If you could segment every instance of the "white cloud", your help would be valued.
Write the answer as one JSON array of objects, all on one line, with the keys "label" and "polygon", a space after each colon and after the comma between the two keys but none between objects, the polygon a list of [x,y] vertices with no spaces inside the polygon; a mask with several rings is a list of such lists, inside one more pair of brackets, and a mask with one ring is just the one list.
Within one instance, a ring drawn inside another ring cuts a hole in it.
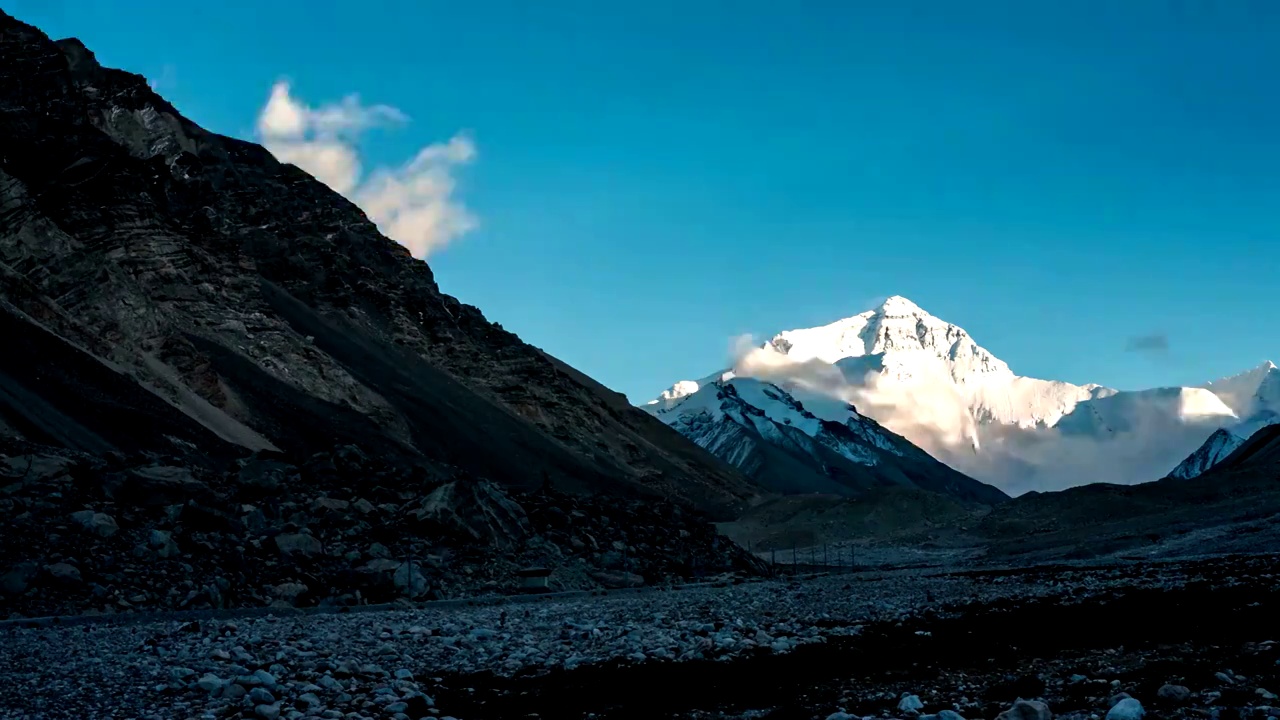
[{"label": "white cloud", "polygon": [[314,109],[292,95],[287,82],[276,83],[257,121],[257,132],[264,146],[282,162],[293,163],[360,206],[387,236],[407,247],[414,256],[421,259],[477,226],[477,219],[456,198],[455,169],[474,160],[477,151],[471,138],[460,134],[443,143],[433,143],[421,149],[410,161],[397,168],[378,167],[364,174],[357,145],[361,135],[372,128],[409,122],[405,113],[386,105],[364,105],[356,95]]},{"label": "white cloud", "polygon": [[158,74],[148,78],[147,82],[152,91],[157,93],[172,90],[177,84],[177,74],[175,65],[166,63],[161,68]]}]

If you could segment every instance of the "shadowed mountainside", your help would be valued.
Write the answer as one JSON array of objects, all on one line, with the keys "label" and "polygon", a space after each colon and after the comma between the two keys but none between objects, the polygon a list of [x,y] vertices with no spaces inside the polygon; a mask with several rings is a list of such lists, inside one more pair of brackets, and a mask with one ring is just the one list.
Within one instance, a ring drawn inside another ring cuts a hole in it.
[{"label": "shadowed mountainside", "polygon": [[381,234],[360,209],[292,165],[280,164],[262,147],[205,131],[183,117],[135,74],[103,68],[77,39],[53,42],[36,29],[0,13],[0,137],[0,315],[32,355],[0,364],[0,416],[10,432],[88,452],[150,450],[220,456],[235,450],[278,450],[303,456],[349,442],[403,463],[444,462],[517,488],[535,487],[545,479],[568,491],[667,496],[724,517],[757,497],[755,483],[599,385],[485,319],[479,310],[440,292],[427,265]]}]

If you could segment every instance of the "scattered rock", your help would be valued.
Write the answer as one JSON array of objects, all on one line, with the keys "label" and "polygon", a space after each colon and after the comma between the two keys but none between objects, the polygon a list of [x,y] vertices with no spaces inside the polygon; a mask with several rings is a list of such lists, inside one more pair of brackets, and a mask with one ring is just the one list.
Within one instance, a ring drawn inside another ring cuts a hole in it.
[{"label": "scattered rock", "polygon": [[118,532],[119,528],[115,519],[109,515],[91,510],[83,510],[71,514],[72,520],[76,522],[87,532],[101,538],[108,538]]},{"label": "scattered rock", "polygon": [[1120,692],[1110,696],[1108,703],[1108,708],[1113,707],[1122,701],[1131,698],[1130,694],[1126,692]]},{"label": "scattered rock", "polygon": [[643,586],[645,582],[643,577],[634,573],[619,571],[599,571],[592,574],[592,577],[604,587],[613,589],[626,588],[634,588]]},{"label": "scattered rock", "polygon": [[152,465],[106,476],[102,487],[107,496],[118,503],[154,507],[185,503],[190,500],[212,500],[212,493],[206,485],[195,478],[191,469],[176,466]]},{"label": "scattered rock", "polygon": [[209,693],[215,693],[223,689],[227,682],[213,673],[206,673],[200,677],[196,684],[202,690]]},{"label": "scattered rock", "polygon": [[1183,704],[1190,698],[1191,694],[1190,690],[1185,686],[1170,684],[1166,684],[1159,688],[1157,692],[1157,697],[1166,702],[1172,704]]},{"label": "scattered rock", "polygon": [[293,480],[297,473],[297,469],[291,465],[258,456],[255,456],[243,462],[236,476],[238,483],[243,487],[250,490],[265,493],[274,492]]},{"label": "scattered rock", "polygon": [[172,538],[171,534],[166,531],[155,529],[150,532],[148,539],[148,547],[155,553],[157,557],[164,559],[177,557],[180,553],[178,545]]},{"label": "scattered rock", "polygon": [[270,691],[263,687],[258,686],[251,689],[249,693],[249,699],[257,705],[269,705],[276,702],[275,698]]},{"label": "scattered rock", "polygon": [[272,588],[273,593],[280,598],[292,602],[309,591],[308,585],[298,583],[283,583]]},{"label": "scattered rock", "polygon": [[923,709],[924,705],[920,698],[916,695],[912,694],[905,694],[900,700],[897,706],[898,711],[908,714],[914,715],[919,713]]},{"label": "scattered rock", "polygon": [[1018,700],[1007,710],[997,716],[996,720],[1052,720],[1053,716],[1047,704],[1039,701]]},{"label": "scattered rock", "polygon": [[313,501],[311,507],[312,512],[320,514],[327,512],[339,512],[346,511],[351,504],[347,501],[325,497],[320,497]]},{"label": "scattered rock", "polygon": [[82,582],[81,571],[76,567],[68,563],[61,562],[48,565],[45,569],[54,582],[64,585],[77,585]]},{"label": "scattered rock", "polygon": [[1106,716],[1106,720],[1141,720],[1146,713],[1141,703],[1136,699],[1130,697],[1121,700],[1112,707],[1108,712]]},{"label": "scattered rock", "polygon": [[33,581],[39,575],[39,566],[35,563],[27,562],[12,566],[0,579],[0,590],[9,595],[18,595],[27,591]]},{"label": "scattered rock", "polygon": [[404,562],[395,564],[395,569],[393,577],[394,586],[402,595],[412,598],[418,598],[426,595],[429,589],[429,582],[422,572],[422,567],[421,563]]},{"label": "scattered rock", "polygon": [[303,533],[288,533],[275,536],[275,543],[280,552],[285,555],[296,555],[304,557],[313,557],[321,554],[323,550],[320,541],[311,535]]}]

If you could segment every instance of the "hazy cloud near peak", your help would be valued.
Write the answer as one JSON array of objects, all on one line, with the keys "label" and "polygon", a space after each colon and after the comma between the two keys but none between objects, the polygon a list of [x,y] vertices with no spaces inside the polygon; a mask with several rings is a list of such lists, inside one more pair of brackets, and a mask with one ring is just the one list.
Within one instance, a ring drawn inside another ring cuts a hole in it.
[{"label": "hazy cloud near peak", "polygon": [[294,96],[285,80],[275,84],[259,116],[256,129],[262,144],[279,160],[296,165],[361,207],[387,236],[408,248],[413,256],[421,259],[477,226],[477,220],[455,196],[457,167],[473,162],[477,152],[473,141],[466,134],[458,134],[446,142],[428,144],[398,168],[376,167],[365,174],[358,147],[359,138],[370,129],[408,123],[410,119],[399,109],[386,105],[365,105],[354,93],[336,102],[313,108]]},{"label": "hazy cloud near peak", "polygon": [[1163,354],[1168,352],[1170,348],[1169,337],[1164,333],[1152,333],[1145,335],[1135,336],[1128,339],[1125,346],[1125,351],[1152,354]]},{"label": "hazy cloud near peak", "polygon": [[173,64],[166,63],[161,68],[158,74],[147,78],[147,82],[152,91],[157,93],[169,90],[176,86],[177,82],[177,75],[176,68]]}]

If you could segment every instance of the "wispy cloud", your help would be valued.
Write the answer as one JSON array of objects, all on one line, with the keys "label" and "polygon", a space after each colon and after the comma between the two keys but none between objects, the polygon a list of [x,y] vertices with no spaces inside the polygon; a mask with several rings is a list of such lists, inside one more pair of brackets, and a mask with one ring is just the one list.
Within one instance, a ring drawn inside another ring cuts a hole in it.
[{"label": "wispy cloud", "polygon": [[1147,354],[1155,354],[1162,355],[1168,353],[1170,346],[1169,337],[1163,333],[1154,333],[1145,335],[1135,336],[1128,339],[1125,346],[1125,351]]},{"label": "wispy cloud", "polygon": [[175,65],[165,63],[161,68],[158,74],[148,78],[147,82],[153,92],[161,93],[168,90],[172,90],[177,84],[177,74]]},{"label": "wispy cloud", "polygon": [[296,98],[285,80],[276,83],[257,120],[257,131],[262,144],[280,160],[298,166],[360,206],[387,236],[407,247],[413,256],[421,259],[477,226],[477,218],[456,198],[455,169],[474,160],[477,148],[470,137],[461,133],[446,141],[425,146],[399,168],[376,167],[365,173],[359,151],[360,137],[371,129],[409,123],[409,118],[399,109],[386,105],[364,105],[357,95],[350,95],[339,102],[313,107]]}]

